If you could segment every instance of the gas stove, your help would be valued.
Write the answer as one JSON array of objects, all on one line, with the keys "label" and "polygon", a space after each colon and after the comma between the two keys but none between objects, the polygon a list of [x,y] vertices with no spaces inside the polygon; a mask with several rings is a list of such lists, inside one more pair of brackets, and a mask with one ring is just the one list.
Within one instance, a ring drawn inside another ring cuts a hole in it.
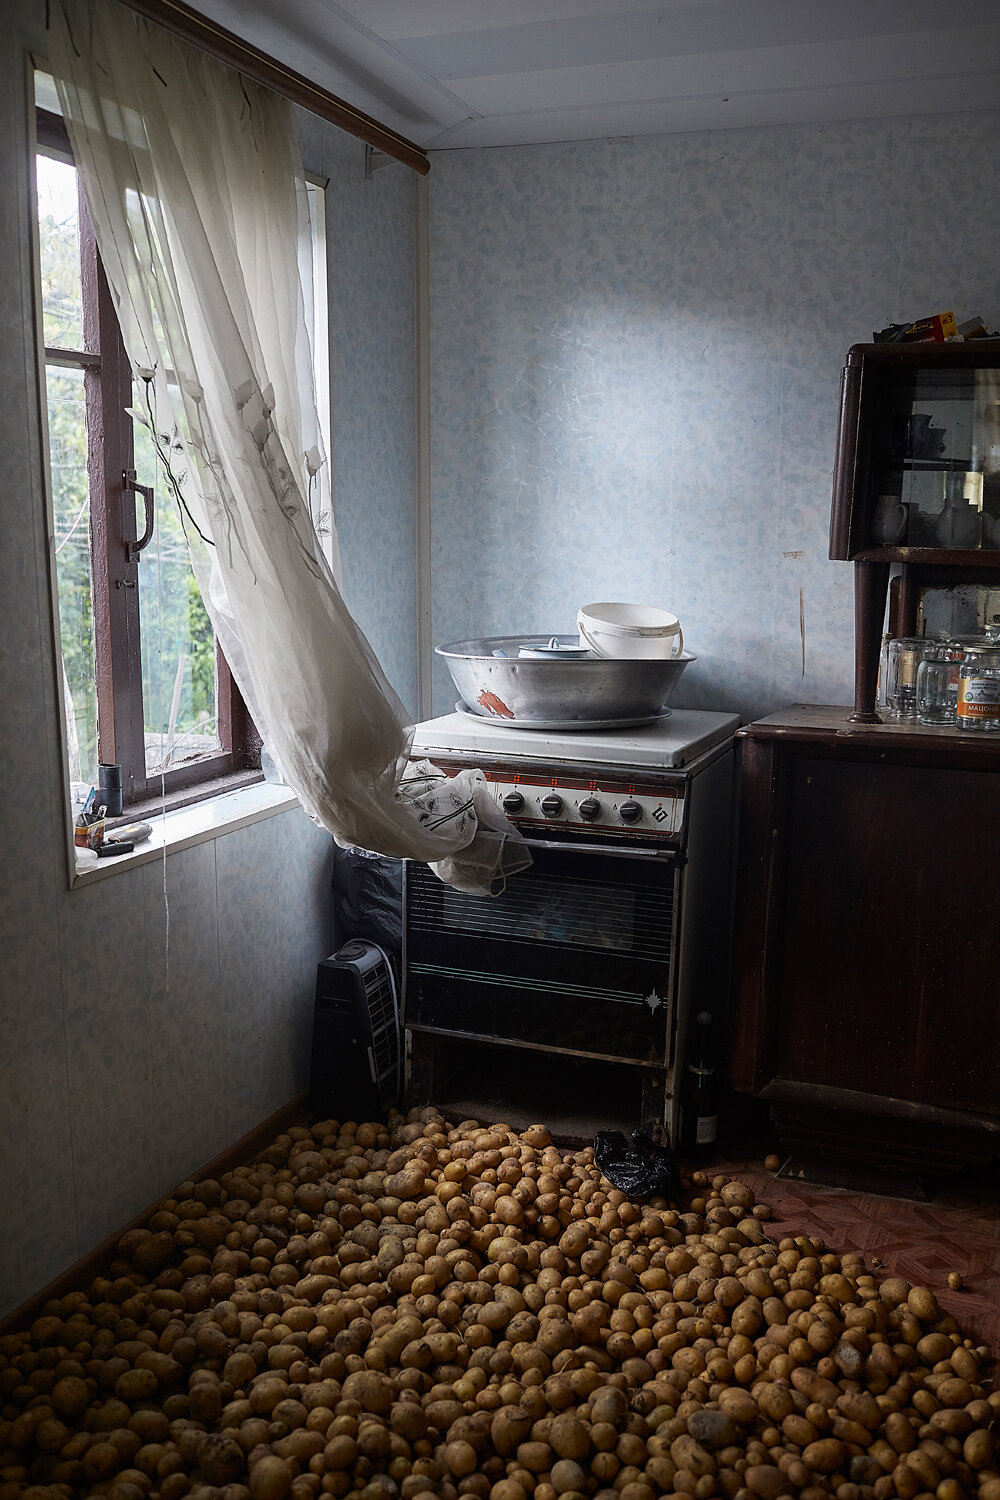
[{"label": "gas stove", "polygon": [[735,714],[678,709],[649,725],[621,730],[579,731],[543,731],[509,727],[459,711],[415,726],[413,754],[443,766],[480,765],[499,805],[522,832],[544,835],[558,830],[612,838],[625,835],[644,841],[681,836],[691,779],[730,745],[739,721]]},{"label": "gas stove", "polygon": [[722,1030],[727,1002],[735,715],[678,709],[643,727],[581,731],[510,728],[459,711],[416,726],[412,753],[451,774],[465,767],[480,767],[494,796],[531,848],[532,868],[512,877],[497,898],[465,896],[442,885],[424,865],[406,866],[403,1007],[410,1099],[484,1117],[497,1103],[468,1097],[471,1077],[503,1082],[501,1113],[557,1122],[563,1101],[568,1132],[582,1139],[599,1126],[640,1124],[676,1140],[680,1121],[679,1082],[692,1016],[707,1007]]},{"label": "gas stove", "polygon": [[700,754],[733,735],[740,722],[736,714],[677,709],[650,724],[623,730],[575,731],[539,731],[505,726],[498,721],[458,711],[416,725],[414,747],[429,756],[432,750],[472,752],[507,759],[587,761],[610,765],[665,769],[683,767]]}]

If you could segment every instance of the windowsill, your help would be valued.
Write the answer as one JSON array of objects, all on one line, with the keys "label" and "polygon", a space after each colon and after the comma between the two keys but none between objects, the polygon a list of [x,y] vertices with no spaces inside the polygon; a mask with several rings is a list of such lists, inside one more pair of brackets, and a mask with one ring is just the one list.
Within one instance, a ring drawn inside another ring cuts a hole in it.
[{"label": "windowsill", "polygon": [[183,788],[167,792],[164,799],[158,795],[126,807],[121,815],[107,819],[107,831],[112,831],[122,826],[141,821],[152,823],[157,818],[161,818],[164,812],[168,813],[261,783],[264,779],[259,768],[241,771],[207,781],[198,782]]},{"label": "windowsill", "polygon": [[[100,858],[90,849],[75,848],[76,864],[71,886],[76,888],[163,857],[242,828],[300,805],[296,796],[287,786],[261,781],[162,814],[150,812],[142,820],[151,823],[152,835],[129,853]],[[133,814],[127,821],[139,821]]]}]

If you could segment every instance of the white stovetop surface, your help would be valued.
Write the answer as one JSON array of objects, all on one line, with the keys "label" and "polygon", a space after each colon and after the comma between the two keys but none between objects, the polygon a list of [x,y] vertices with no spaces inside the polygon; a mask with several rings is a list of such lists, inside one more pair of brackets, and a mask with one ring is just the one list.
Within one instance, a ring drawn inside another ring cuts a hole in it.
[{"label": "white stovetop surface", "polygon": [[414,753],[433,757],[433,752],[456,751],[500,758],[567,759],[626,766],[680,768],[734,733],[740,722],[737,714],[676,709],[653,724],[625,730],[577,731],[544,731],[505,727],[498,722],[457,712],[417,724],[414,734]]}]

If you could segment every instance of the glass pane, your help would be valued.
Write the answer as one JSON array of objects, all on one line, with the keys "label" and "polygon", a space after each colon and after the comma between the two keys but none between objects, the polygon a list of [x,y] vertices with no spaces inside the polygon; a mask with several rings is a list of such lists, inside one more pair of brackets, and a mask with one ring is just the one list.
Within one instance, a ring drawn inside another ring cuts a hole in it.
[{"label": "glass pane", "polygon": [[36,161],[44,339],[46,347],[78,349],[83,348],[82,299],[77,182],[76,168],[38,154]]},{"label": "glass pane", "polygon": [[[138,479],[154,487],[155,521],[153,539],[139,557],[139,590],[146,770],[150,776],[220,753],[217,719],[216,652],[214,634],[194,576],[178,511],[162,480],[149,430],[137,422],[134,426],[135,462]],[[142,497],[137,497],[137,526],[139,536],[145,527]]]},{"label": "glass pane", "polygon": [[478,933],[485,937],[503,936],[510,941],[524,940],[628,951],[633,949],[636,917],[634,895],[627,890],[592,882],[565,880],[557,883],[525,876],[524,884],[532,889],[513,917],[507,905],[488,903],[446,887],[442,912],[442,928]]},{"label": "glass pane", "polygon": [[961,550],[1000,549],[1000,373],[996,369],[918,365],[885,373],[875,408],[874,451],[869,536],[873,544]]},{"label": "glass pane", "polygon": [[89,486],[83,372],[78,369],[47,367],[46,377],[59,622],[67,722],[70,780],[97,784],[98,759],[96,677],[94,655]]}]

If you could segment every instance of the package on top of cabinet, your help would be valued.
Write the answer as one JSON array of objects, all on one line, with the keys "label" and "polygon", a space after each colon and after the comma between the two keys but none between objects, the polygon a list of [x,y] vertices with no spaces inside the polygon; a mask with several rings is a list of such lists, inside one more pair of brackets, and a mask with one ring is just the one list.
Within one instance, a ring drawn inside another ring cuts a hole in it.
[{"label": "package on top of cabinet", "polygon": [[953,312],[949,310],[905,324],[893,324],[882,330],[873,333],[873,342],[941,342],[960,337]]},{"label": "package on top of cabinet", "polygon": [[967,341],[979,338],[990,338],[996,336],[987,326],[981,316],[975,316],[958,325],[958,334],[963,341]]}]

